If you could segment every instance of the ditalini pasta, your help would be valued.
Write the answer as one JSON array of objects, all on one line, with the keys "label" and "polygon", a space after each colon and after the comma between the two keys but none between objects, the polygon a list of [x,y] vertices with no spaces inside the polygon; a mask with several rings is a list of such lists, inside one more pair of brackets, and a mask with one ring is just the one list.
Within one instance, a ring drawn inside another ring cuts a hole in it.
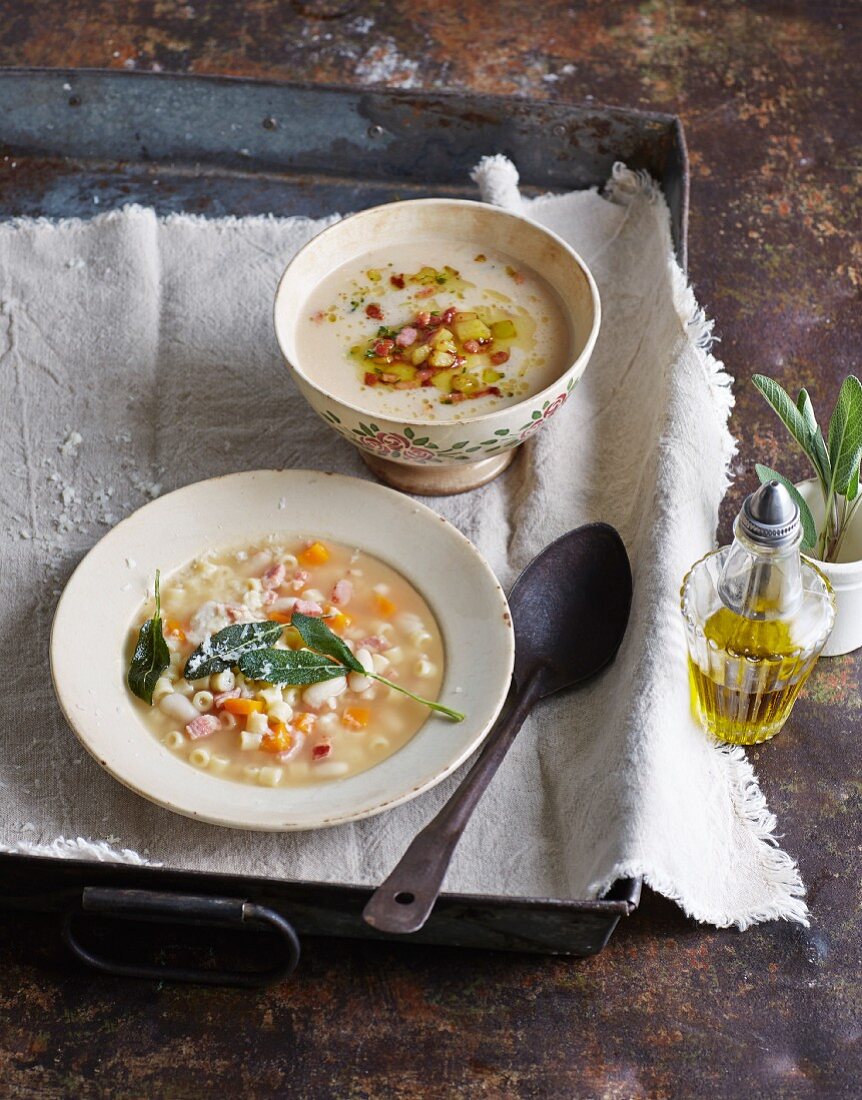
[{"label": "ditalini pasta", "polygon": [[[422,596],[399,574],[375,557],[326,540],[270,536],[249,546],[205,553],[160,584],[161,622],[171,661],[152,687],[152,707],[135,699],[142,721],[167,750],[180,756],[193,768],[226,779],[268,787],[306,785],[343,779],[377,764],[407,743],[430,716],[427,706],[374,679],[377,674],[428,700],[437,700],[443,676],[444,656],[440,628]],[[319,682],[293,686],[246,678],[235,664],[190,681],[183,676],[189,657],[231,624],[273,623],[273,648],[299,650],[306,647],[291,619],[294,614],[321,619],[344,643],[364,671],[352,670]],[[153,613],[151,601],[133,625],[133,635]]]}]

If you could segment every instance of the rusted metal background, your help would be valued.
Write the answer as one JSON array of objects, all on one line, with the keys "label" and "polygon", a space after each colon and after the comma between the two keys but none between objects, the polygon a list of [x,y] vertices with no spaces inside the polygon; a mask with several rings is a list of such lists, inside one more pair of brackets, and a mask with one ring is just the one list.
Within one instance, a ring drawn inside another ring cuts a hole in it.
[{"label": "rusted metal background", "polygon": [[[858,1096],[862,1069],[862,981],[860,900],[862,664],[858,655],[822,663],[786,731],[750,754],[783,832],[783,844],[800,862],[815,920],[811,930],[775,923],[741,933],[701,928],[650,893],[603,954],[581,962],[345,941],[312,942],[293,981],[264,993],[167,988],[95,978],[65,963],[50,915],[0,918],[0,1080],[8,1096],[133,1097],[210,1095],[320,1097]],[[681,114],[686,126],[693,173],[689,270],[700,299],[716,322],[720,353],[737,379],[734,427],[741,443],[721,530],[753,482],[750,467],[756,457],[801,477],[805,470],[747,382],[754,369],[772,373],[790,387],[809,382],[817,407],[832,405],[841,376],[859,366],[860,332],[860,14],[850,2],[717,4],[589,2],[409,4],[258,0],[232,5],[67,0],[63,5],[7,0],[0,8],[0,63],[154,68],[264,77],[460,89],[629,105]],[[11,162],[0,159],[0,188],[14,186]]]}]

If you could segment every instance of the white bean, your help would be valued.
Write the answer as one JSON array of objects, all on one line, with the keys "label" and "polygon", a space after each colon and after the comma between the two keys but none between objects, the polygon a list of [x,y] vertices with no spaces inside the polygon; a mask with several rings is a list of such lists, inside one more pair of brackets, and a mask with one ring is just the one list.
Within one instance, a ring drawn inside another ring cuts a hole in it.
[{"label": "white bean", "polygon": [[210,679],[210,688],[218,693],[233,690],[235,686],[236,678],[232,670],[227,669],[220,672],[213,674]]},{"label": "white bean", "polygon": [[[356,672],[351,672],[348,676],[348,686],[353,692],[361,693],[367,690],[372,686],[374,681],[369,677]],[[357,660],[366,671],[374,671],[374,664],[371,652],[365,647],[358,649],[355,655]]]},{"label": "white bean", "polygon": [[153,704],[157,705],[164,696],[174,693],[174,689],[173,684],[169,678],[165,676],[160,676],[157,680],[153,688],[152,699]]},{"label": "white bean", "polygon": [[372,656],[374,672],[381,674],[390,666],[390,660],[386,656],[380,653],[374,653]]},{"label": "white bean", "polygon": [[184,725],[197,718],[200,712],[185,695],[175,692],[163,697],[158,704],[160,710],[171,718]]},{"label": "white bean", "polygon": [[311,685],[305,689],[302,695],[303,703],[312,708],[320,708],[324,706],[332,699],[342,694],[347,689],[347,679],[343,677],[338,677]]},{"label": "white bean", "polygon": [[201,713],[206,713],[212,708],[214,699],[212,693],[208,690],[200,690],[193,695],[192,702],[193,706]]}]

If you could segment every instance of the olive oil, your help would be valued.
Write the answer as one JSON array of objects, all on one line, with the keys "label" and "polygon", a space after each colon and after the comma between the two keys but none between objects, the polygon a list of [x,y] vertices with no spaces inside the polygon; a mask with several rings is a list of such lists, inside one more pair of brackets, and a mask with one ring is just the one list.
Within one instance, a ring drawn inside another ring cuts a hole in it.
[{"label": "olive oil", "polygon": [[719,740],[744,744],[755,744],[771,738],[780,730],[790,713],[813,663],[794,641],[790,625],[783,620],[754,620],[736,614],[728,608],[722,607],[711,615],[703,627],[711,659],[709,669],[703,669],[689,656],[689,680],[693,710],[705,728]]},{"label": "olive oil", "polygon": [[773,737],[784,725],[827,639],[834,621],[833,597],[828,583],[820,571],[798,553],[802,536],[798,506],[784,487],[772,481],[747,498],[735,523],[733,544],[707,555],[691,569],[682,586],[682,609],[688,648],[689,681],[692,710],[704,728],[718,740],[740,744],[755,744]]}]

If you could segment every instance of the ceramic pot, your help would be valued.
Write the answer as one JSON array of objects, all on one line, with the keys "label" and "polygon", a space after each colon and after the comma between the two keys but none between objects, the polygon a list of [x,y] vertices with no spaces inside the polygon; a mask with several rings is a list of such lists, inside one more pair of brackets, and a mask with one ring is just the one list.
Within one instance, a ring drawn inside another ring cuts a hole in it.
[{"label": "ceramic pot", "polygon": [[[278,344],[304,398],[330,427],[359,448],[364,460],[377,475],[397,488],[414,493],[437,495],[464,491],[485,483],[506,469],[518,446],[544,425],[565,404],[587,366],[600,328],[601,307],[597,286],[587,266],[563,240],[528,219],[482,203],[450,199],[421,199],[387,204],[352,215],[323,230],[297,254],[285,270],[276,293],[274,316]],[[335,268],[363,255],[370,249],[428,237],[454,238],[474,243],[478,249],[497,249],[539,272],[556,291],[567,313],[573,334],[571,360],[551,386],[533,396],[485,414],[454,420],[388,419],[367,408],[357,407],[324,390],[316,379],[313,364],[303,363],[297,353],[296,330],[311,290]]]},{"label": "ceramic pot", "polygon": [[[848,653],[862,647],[862,505],[855,515],[842,545],[839,562],[815,562],[830,583],[834,592],[836,608],[835,626],[822,652],[822,656],[836,656]],[[797,488],[810,507],[819,531],[823,523],[825,508],[818,482],[814,478],[797,484]]]}]

